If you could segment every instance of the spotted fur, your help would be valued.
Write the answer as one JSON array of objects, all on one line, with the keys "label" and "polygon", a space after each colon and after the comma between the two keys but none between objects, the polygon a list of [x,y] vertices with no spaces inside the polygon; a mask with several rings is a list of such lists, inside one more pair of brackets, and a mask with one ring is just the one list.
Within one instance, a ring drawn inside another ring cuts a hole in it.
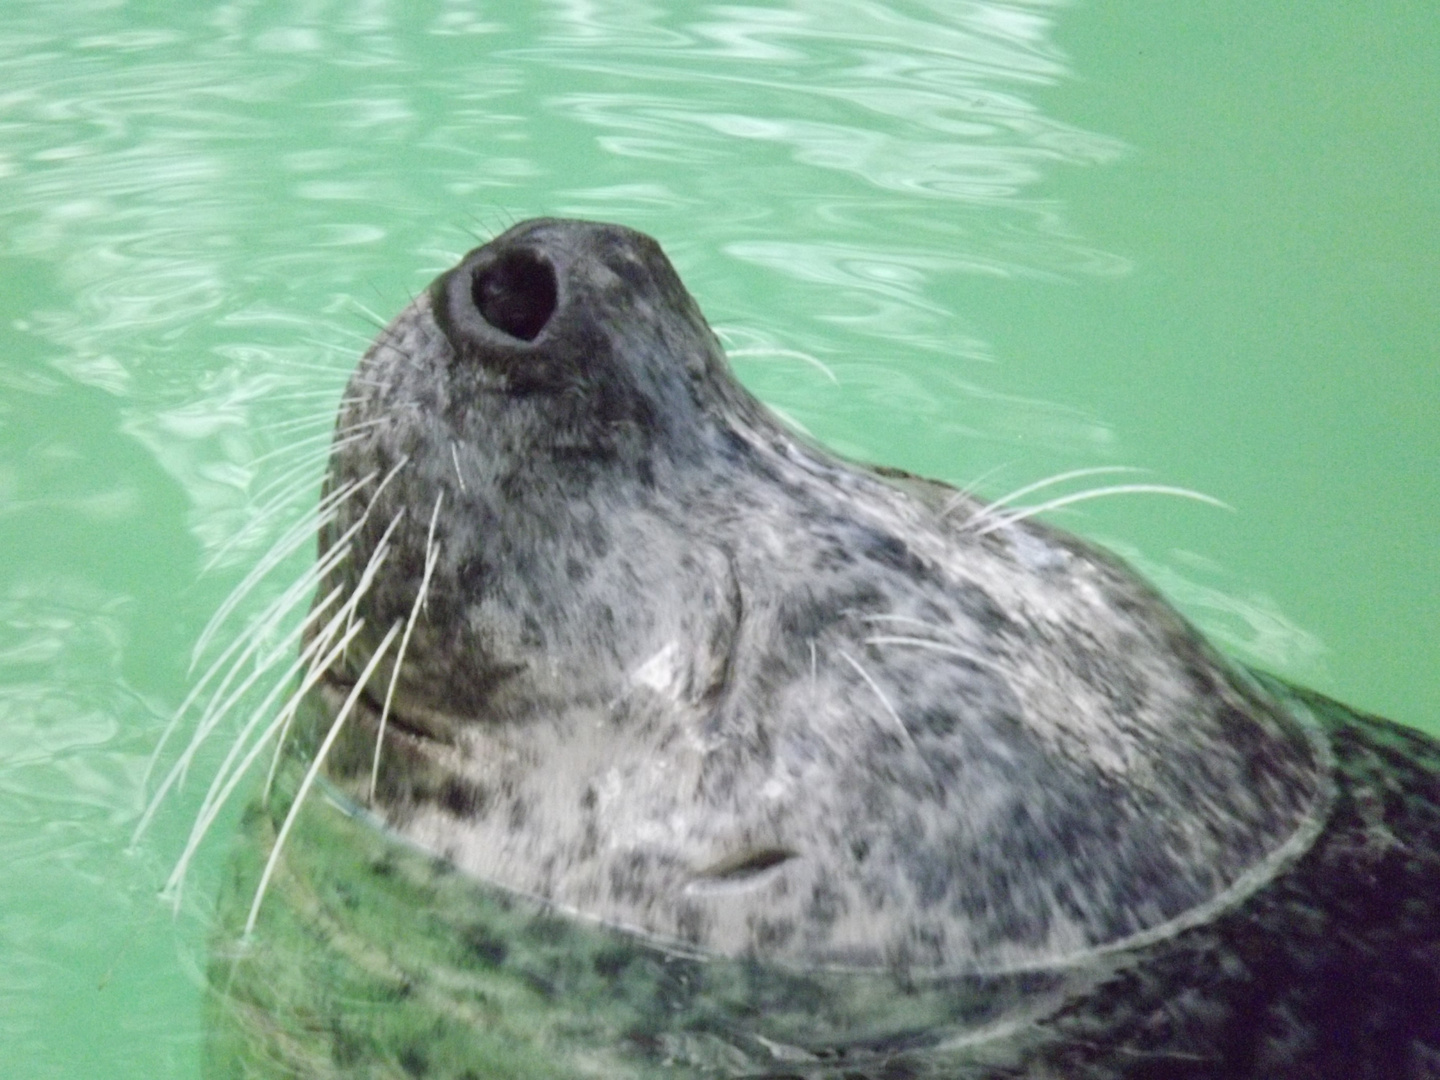
[{"label": "spotted fur", "polygon": [[[1022,515],[997,513],[939,483],[846,461],[795,435],[736,382],[698,308],[653,239],[617,226],[545,219],[521,224],[465,257],[395,319],[361,361],[341,409],[326,488],[336,508],[321,530],[321,557],[341,551],[318,592],[352,596],[352,639],[314,690],[301,738],[334,786],[387,832],[506,908],[533,904],[562,934],[617,934],[616,971],[643,955],[655,1017],[627,1020],[604,1037],[638,1075],[1218,1077],[1333,1074],[1256,1070],[1276,1050],[1254,1045],[1243,1069],[1225,1051],[1240,985],[1255,987],[1267,943],[1235,944],[1313,913],[1319,940],[1373,932],[1316,894],[1315,859],[1364,877],[1370,855],[1349,855],[1356,829],[1334,824],[1365,800],[1343,724],[1222,659],[1159,595],[1114,557]],[[1401,784],[1424,818],[1397,844],[1427,861],[1405,890],[1434,880],[1435,768],[1431,749]],[[524,965],[515,936],[475,916],[472,966]],[[1276,941],[1294,969],[1275,990],[1304,1003],[1266,1023],[1317,1024],[1302,956]],[[1440,1052],[1433,1031],[1412,1036],[1406,1075],[1421,1076]],[[1433,928],[1419,986],[1440,1016]],[[608,1000],[602,962],[581,998]],[[582,1075],[587,1068],[554,1059],[536,1075]],[[1412,901],[1438,916],[1434,891]]]}]

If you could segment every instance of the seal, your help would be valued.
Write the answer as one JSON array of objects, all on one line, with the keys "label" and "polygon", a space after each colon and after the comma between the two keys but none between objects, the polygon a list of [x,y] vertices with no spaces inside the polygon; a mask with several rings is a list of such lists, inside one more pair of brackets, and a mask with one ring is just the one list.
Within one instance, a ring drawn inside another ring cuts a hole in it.
[{"label": "seal", "polygon": [[716,339],[655,240],[620,226],[543,218],[518,225],[468,255],[390,323],[359,364],[341,404],[322,504],[318,600],[305,629],[310,668],[275,798],[252,807],[235,891],[252,894],[242,949],[222,947],[214,966],[217,1073],[383,1076],[1225,1077],[1440,1077],[1440,745],[1230,663],[1116,557],[1036,520],[907,473],[845,461],[791,431],[734,380]]}]

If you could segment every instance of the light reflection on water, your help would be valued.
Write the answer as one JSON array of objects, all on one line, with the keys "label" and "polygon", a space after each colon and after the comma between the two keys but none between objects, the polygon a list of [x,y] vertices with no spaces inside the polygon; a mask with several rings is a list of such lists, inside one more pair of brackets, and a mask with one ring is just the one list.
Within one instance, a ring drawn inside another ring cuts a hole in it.
[{"label": "light reflection on water", "polygon": [[[736,368],[762,396],[844,452],[955,461],[949,480],[969,481],[1025,452],[1023,481],[1119,454],[1111,425],[1077,407],[986,386],[993,346],[955,314],[946,283],[972,276],[1070,281],[1127,274],[1130,263],[1074,231],[1047,183],[1059,170],[1107,164],[1127,153],[1121,142],[1050,117],[1036,100],[1071,77],[1051,34],[1060,4],[802,0],[781,6],[569,0],[475,14],[468,3],[229,3],[149,15],[104,3],[16,4],[0,15],[0,192],[4,206],[0,528],[13,556],[0,583],[0,861],[15,873],[0,921],[0,1074],[22,1076],[191,1076],[199,994],[184,969],[200,952],[199,918],[171,927],[151,899],[197,800],[192,786],[137,854],[121,854],[144,798],[138,784],[150,745],[185,690],[190,646],[227,589],[314,499],[334,404],[353,359],[382,319],[480,237],[538,212],[614,218],[659,235],[714,321],[747,347]],[[1172,593],[1213,611],[1227,644],[1293,672],[1313,663],[1318,646],[1259,597],[1232,600],[1214,566],[1147,566]],[[302,551],[253,600],[275,594],[308,558]]]}]

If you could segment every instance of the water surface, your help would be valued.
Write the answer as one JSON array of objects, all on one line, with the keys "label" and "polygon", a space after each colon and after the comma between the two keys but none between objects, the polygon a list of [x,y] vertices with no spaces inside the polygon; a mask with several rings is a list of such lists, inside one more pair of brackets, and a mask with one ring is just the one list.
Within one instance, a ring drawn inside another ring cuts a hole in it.
[{"label": "water surface", "polygon": [[[224,839],[203,853],[177,918],[155,898],[202,795],[205,762],[133,851],[126,846],[146,800],[146,759],[191,682],[192,653],[210,616],[274,540],[314,502],[331,413],[350,365],[376,327],[463,251],[511,222],[539,213],[615,219],[657,235],[732,350],[743,380],[793,421],[843,451],[1000,494],[1068,470],[1125,465],[1227,501],[1235,513],[1168,498],[1087,501],[1055,519],[1129,555],[1232,653],[1348,701],[1439,732],[1440,653],[1440,187],[1440,23],[1426,5],[1390,0],[1351,11],[1218,2],[1182,10],[1123,0],[1094,4],[816,1],[760,4],[547,0],[521,5],[387,1],[163,5],[31,0],[0,12],[0,861],[8,870],[0,917],[0,1075],[177,1078],[197,1075],[203,927]],[[234,611],[208,656],[307,562],[301,548]]]}]

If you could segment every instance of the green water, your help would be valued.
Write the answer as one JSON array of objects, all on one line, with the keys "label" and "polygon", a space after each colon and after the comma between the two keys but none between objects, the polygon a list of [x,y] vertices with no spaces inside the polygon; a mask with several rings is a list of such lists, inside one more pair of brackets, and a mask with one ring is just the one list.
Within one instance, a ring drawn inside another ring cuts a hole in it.
[{"label": "green water", "polygon": [[[203,930],[224,838],[205,851],[177,919],[156,898],[203,791],[204,765],[133,851],[147,756],[188,687],[191,652],[210,616],[275,538],[313,502],[330,411],[363,340],[478,237],[538,212],[617,219],[657,235],[732,348],[745,382],[802,426],[846,452],[1002,493],[1064,470],[1125,465],[1226,501],[1234,514],[1184,500],[1134,496],[1080,503],[1054,519],[1121,549],[1234,654],[1359,705],[1440,732],[1440,14],[1408,0],[1332,7],[1225,0],[1191,5],[813,1],[756,5],[597,0],[494,4],[371,0],[176,4],[9,1],[0,10],[0,860],[0,1077],[191,1077],[197,1074]],[[305,563],[301,551],[235,613],[241,620]]]}]

